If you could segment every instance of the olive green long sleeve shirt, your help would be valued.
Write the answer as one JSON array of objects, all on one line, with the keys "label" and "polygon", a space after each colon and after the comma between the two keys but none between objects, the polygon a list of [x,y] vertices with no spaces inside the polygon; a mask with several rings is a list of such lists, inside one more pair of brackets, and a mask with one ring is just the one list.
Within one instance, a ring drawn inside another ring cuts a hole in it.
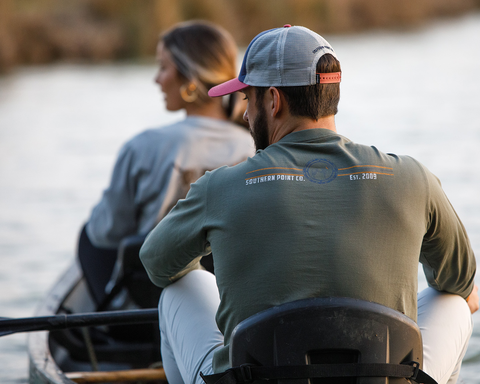
[{"label": "olive green long sleeve shirt", "polygon": [[213,369],[218,372],[228,368],[228,348],[231,332],[239,322],[264,309],[302,298],[335,296],[356,298],[376,302],[395,309],[416,320],[417,306],[418,262],[422,262],[429,285],[438,290],[454,293],[466,298],[473,289],[476,263],[465,229],[444,193],[438,179],[422,165],[410,157],[382,153],[374,147],[359,145],[327,129],[314,129],[292,133],[235,167],[223,167],[208,173],[193,184],[185,200],[181,200],[150,234],[141,250],[141,259],[152,281],[161,288],[171,283],[172,278],[196,258],[212,251],[221,301],[216,317],[219,328],[225,337],[225,347],[216,352]]}]

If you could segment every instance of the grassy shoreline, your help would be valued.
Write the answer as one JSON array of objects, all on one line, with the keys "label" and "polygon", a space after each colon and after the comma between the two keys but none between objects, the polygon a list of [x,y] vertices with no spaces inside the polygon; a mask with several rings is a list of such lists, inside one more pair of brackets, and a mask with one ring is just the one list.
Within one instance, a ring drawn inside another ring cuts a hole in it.
[{"label": "grassy shoreline", "polygon": [[179,21],[193,19],[205,19],[220,24],[231,32],[240,45],[246,45],[259,31],[280,26],[286,23],[306,26],[320,33],[353,33],[375,28],[391,29],[416,27],[438,18],[455,16],[480,9],[480,0],[331,0],[175,0],[71,0],[67,2],[60,0],[0,0],[0,73],[21,64],[44,64],[61,60],[68,61],[101,62],[153,56],[159,33]]}]

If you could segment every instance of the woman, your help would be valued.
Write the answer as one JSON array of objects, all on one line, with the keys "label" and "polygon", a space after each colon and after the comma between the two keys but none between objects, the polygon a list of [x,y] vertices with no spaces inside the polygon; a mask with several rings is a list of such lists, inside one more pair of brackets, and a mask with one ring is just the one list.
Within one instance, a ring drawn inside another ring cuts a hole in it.
[{"label": "woman", "polygon": [[184,198],[191,184],[206,171],[225,165],[235,165],[254,153],[253,144],[248,130],[233,122],[240,121],[243,113],[241,103],[234,99],[220,100],[209,98],[207,92],[211,87],[236,76],[237,49],[233,38],[223,29],[209,23],[196,21],[181,23],[163,34],[157,47],[158,73],[155,80],[163,92],[167,111],[186,110],[186,119],[174,124],[144,131],[126,143],[121,150],[115,165],[110,185],[104,192],[103,197],[93,210],[91,216],[80,237],[79,250],[79,259],[92,295],[98,305],[105,297],[105,287],[111,276],[116,259],[116,251],[122,238],[132,235],[145,235],[164,217],[180,198]]}]

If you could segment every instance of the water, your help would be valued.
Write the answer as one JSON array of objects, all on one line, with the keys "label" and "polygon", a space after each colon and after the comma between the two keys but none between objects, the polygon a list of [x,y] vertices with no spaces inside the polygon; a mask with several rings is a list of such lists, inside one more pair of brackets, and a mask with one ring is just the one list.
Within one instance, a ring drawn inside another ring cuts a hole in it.
[{"label": "water", "polygon": [[[115,157],[122,143],[140,130],[179,119],[183,113],[167,114],[154,81],[155,65],[118,65],[88,66],[59,65],[46,67],[24,68],[0,79],[0,317],[31,317],[39,302],[64,269],[72,262],[78,232],[108,181]],[[442,181],[444,188],[467,229],[476,253],[480,254],[480,158],[475,155],[480,143],[480,51],[477,46],[480,33],[480,13],[406,32],[377,32],[351,36],[327,36],[341,59],[343,72],[342,97],[337,123],[338,132],[355,141],[376,146],[384,151],[412,155],[430,168]],[[27,383],[28,363],[25,333],[0,338],[0,383]],[[465,384],[480,383],[480,313],[474,315],[476,328],[464,361],[462,377]],[[421,288],[426,285],[421,276]]]}]

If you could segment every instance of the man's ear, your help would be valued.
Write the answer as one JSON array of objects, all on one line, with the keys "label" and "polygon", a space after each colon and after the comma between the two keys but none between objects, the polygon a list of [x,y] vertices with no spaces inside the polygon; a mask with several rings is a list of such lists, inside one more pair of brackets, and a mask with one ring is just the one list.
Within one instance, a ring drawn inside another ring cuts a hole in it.
[{"label": "man's ear", "polygon": [[267,95],[267,102],[268,107],[267,111],[270,113],[271,117],[278,117],[282,112],[282,111],[285,107],[285,100],[283,96],[280,91],[276,88],[271,86],[268,90]]}]

